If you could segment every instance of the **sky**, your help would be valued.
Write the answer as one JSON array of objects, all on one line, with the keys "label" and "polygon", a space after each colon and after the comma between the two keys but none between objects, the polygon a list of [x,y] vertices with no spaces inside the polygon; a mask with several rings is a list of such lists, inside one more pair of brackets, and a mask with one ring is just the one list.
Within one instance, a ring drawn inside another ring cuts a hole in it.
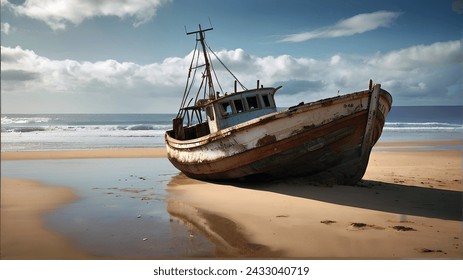
[{"label": "sky", "polygon": [[[184,33],[197,30],[200,23],[203,28],[214,28],[206,34],[207,43],[241,82],[248,88],[256,87],[256,79],[265,86],[283,86],[276,94],[277,106],[283,107],[348,93],[367,89],[370,78],[392,94],[393,106],[438,105],[463,105],[463,54],[461,46],[463,31],[463,0],[398,0],[378,1],[326,0],[105,0],[1,0],[1,114],[24,113],[176,113],[182,99],[195,38]],[[223,89],[232,92],[234,78],[227,76],[214,59]]]}]

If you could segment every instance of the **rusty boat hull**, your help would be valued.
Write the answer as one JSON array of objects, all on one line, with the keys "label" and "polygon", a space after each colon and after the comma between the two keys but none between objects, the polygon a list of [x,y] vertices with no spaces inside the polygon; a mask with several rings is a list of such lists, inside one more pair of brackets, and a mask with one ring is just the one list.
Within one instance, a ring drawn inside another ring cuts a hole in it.
[{"label": "rusty boat hull", "polygon": [[278,112],[273,113],[197,138],[185,140],[176,139],[172,130],[166,132],[167,157],[175,167],[190,177],[199,179],[216,180],[257,178],[281,178],[299,176],[306,176],[323,181],[327,179],[340,184],[356,184],[363,176],[367,167],[371,150],[381,135],[386,117],[391,108],[392,96],[378,85],[367,90],[300,105]]}]

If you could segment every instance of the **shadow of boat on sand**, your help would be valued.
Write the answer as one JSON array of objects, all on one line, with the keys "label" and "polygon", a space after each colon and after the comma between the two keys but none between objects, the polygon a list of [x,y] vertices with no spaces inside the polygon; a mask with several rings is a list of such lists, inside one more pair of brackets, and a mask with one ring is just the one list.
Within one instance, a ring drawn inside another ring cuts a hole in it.
[{"label": "shadow of boat on sand", "polygon": [[[427,187],[422,187],[367,180],[362,180],[355,186],[334,185],[330,186],[310,184],[305,178],[295,178],[295,179],[273,182],[238,182],[234,181],[220,182],[212,182],[215,184],[219,184],[267,192],[271,192],[296,197],[340,205],[392,213],[403,215],[407,215],[458,221],[462,221],[463,192],[458,191],[446,190]],[[200,181],[190,179],[181,173],[173,178],[169,185],[182,184],[193,184]]]},{"label": "shadow of boat on sand", "polygon": [[262,184],[236,183],[231,185],[239,187],[271,192],[329,203],[397,214],[458,221],[462,221],[463,193],[459,191],[446,190],[427,187],[422,187],[383,182],[368,180],[362,180],[355,186],[334,185],[330,186],[322,185],[309,185],[302,177],[285,181],[285,182]]}]

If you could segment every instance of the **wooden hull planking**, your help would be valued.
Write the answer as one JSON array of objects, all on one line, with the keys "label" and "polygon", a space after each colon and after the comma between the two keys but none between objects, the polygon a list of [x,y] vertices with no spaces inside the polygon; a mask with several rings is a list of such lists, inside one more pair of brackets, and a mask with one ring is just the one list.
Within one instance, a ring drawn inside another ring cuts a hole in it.
[{"label": "wooden hull planking", "polygon": [[166,132],[166,138],[168,157],[174,166],[190,177],[201,179],[217,180],[258,177],[269,178],[281,178],[293,176],[314,176],[315,180],[333,180],[337,183],[346,184],[355,184],[362,178],[366,169],[371,149],[379,138],[393,99],[388,92],[383,90],[377,85],[373,89],[302,105],[281,112],[275,113],[196,139],[180,141],[173,138]]}]

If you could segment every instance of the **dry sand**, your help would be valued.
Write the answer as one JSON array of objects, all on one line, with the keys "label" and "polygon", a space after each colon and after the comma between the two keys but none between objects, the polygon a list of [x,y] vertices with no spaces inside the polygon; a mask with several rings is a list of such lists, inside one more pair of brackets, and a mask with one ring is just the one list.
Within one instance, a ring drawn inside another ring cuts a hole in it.
[{"label": "dry sand", "polygon": [[[171,196],[168,202],[168,212],[194,225],[209,235],[217,245],[217,255],[227,257],[245,257],[320,258],[324,259],[341,258],[367,258],[394,259],[398,258],[439,259],[463,259],[462,243],[462,151],[397,150],[395,146],[411,146],[420,144],[406,143],[400,145],[388,145],[387,151],[373,151],[364,180],[357,186],[310,186],[302,179],[260,184],[213,184],[187,178],[181,174],[173,177],[169,185]],[[39,186],[35,181],[2,179],[1,223],[1,257],[14,259],[93,258],[79,250],[66,239],[46,229],[40,217],[44,212],[53,210],[60,205],[75,198],[69,193],[63,196],[64,188]],[[82,151],[2,153],[2,160],[72,158],[165,157],[165,149],[155,149],[125,149]],[[45,199],[36,200],[39,195]]]},{"label": "dry sand", "polygon": [[[260,184],[212,184],[194,180],[179,175],[171,182],[170,189],[174,197],[169,204],[169,211],[188,220],[205,231],[223,247],[219,254],[229,256],[312,258],[331,259],[335,258],[378,259],[416,258],[420,259],[463,258],[462,241],[462,153],[458,151],[390,150],[373,152],[368,169],[363,181],[357,186],[309,186],[301,178],[283,182]],[[229,233],[240,232],[244,237]],[[224,239],[224,231],[228,237]]]},{"label": "dry sand", "polygon": [[47,229],[42,218],[44,214],[76,199],[78,199],[70,189],[62,187],[50,186],[46,186],[32,180],[1,178],[1,249],[0,253],[1,259],[90,259],[93,257],[80,250],[64,237]]}]

